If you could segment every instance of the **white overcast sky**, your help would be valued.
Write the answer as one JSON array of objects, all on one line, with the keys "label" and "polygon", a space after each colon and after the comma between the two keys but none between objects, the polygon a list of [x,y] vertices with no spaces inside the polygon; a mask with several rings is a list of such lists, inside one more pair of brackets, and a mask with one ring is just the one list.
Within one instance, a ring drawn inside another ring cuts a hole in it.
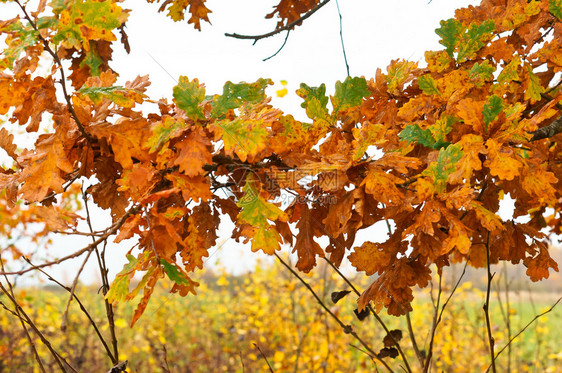
[{"label": "white overcast sky", "polygon": [[[330,2],[291,33],[285,46],[278,55],[267,61],[261,61],[277,51],[285,40],[285,33],[260,41],[253,45],[251,41],[224,37],[225,32],[253,35],[269,32],[275,27],[277,21],[263,18],[276,5],[276,0],[208,0],[212,25],[202,22],[202,32],[197,31],[185,21],[175,23],[163,14],[157,14],[158,5],[138,0],[127,0],[121,6],[133,9],[127,25],[127,31],[132,51],[127,55],[121,46],[116,46],[111,67],[120,74],[119,84],[149,73],[152,84],[147,94],[152,98],[171,97],[174,81],[181,75],[197,79],[207,87],[207,94],[221,93],[224,82],[254,81],[261,77],[272,79],[277,84],[268,92],[273,95],[281,80],[287,80],[289,94],[281,99],[274,99],[275,105],[299,118],[305,118],[295,91],[301,82],[314,86],[325,82],[329,92],[333,92],[334,83],[347,77],[341,46],[339,16],[335,0]],[[339,0],[343,24],[343,35],[351,76],[373,77],[378,67],[384,71],[391,60],[401,58],[423,63],[424,51],[443,49],[434,30],[439,27],[439,21],[453,17],[455,9],[479,2],[472,0],[395,0],[391,1],[373,0]],[[232,224],[222,222],[220,235],[223,246],[220,250],[212,249],[209,264],[218,260],[229,270],[235,272],[251,268],[257,257],[247,246],[239,245],[228,239],[232,229]],[[56,239],[51,256],[63,256],[88,244],[86,238],[72,238]],[[129,245],[112,245],[108,246],[111,277],[122,268]],[[50,271],[66,281],[72,280],[72,274],[83,259],[77,259]],[[98,278],[93,257],[82,278],[88,281]],[[110,223],[103,212],[97,211],[94,229],[102,229]],[[369,238],[385,238],[385,227],[378,232],[369,231]],[[15,8],[0,3],[2,19]]]}]

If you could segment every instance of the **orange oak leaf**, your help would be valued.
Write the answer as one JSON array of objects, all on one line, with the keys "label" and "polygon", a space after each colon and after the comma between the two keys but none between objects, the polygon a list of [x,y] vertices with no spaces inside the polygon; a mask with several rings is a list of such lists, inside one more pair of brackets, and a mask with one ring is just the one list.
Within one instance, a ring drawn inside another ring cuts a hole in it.
[{"label": "orange oak leaf", "polygon": [[140,200],[145,196],[150,193],[157,181],[156,179],[157,171],[149,164],[140,163],[138,164],[134,164],[132,168],[124,171],[121,177],[116,182],[119,186],[117,190],[120,192],[124,192],[136,201]]},{"label": "orange oak leaf", "polygon": [[523,189],[533,197],[537,199],[538,204],[547,204],[551,206],[555,204],[558,199],[555,186],[558,181],[553,172],[547,171],[547,164],[539,164],[539,160],[534,159],[531,163],[531,161],[527,162],[527,167],[522,168],[521,183]]},{"label": "orange oak leaf", "polygon": [[24,184],[20,189],[21,196],[30,202],[41,201],[52,191],[61,194],[63,190],[62,186],[65,181],[64,175],[73,171],[72,165],[69,161],[62,142],[58,136],[52,135],[43,142],[45,153],[36,154],[19,176],[19,181]]},{"label": "orange oak leaf", "polygon": [[467,230],[465,225],[458,219],[448,214],[447,217],[449,224],[447,228],[447,238],[443,242],[441,254],[446,254],[454,249],[458,250],[462,254],[467,254],[469,251],[472,244]]},{"label": "orange oak leaf", "polygon": [[296,237],[296,241],[292,253],[297,252],[298,258],[296,266],[300,271],[309,272],[316,264],[316,255],[324,257],[324,252],[318,243],[314,239],[314,233],[315,229],[314,224],[318,224],[312,215],[306,203],[302,203],[297,205],[299,206],[300,217],[297,223],[296,227],[299,231]]},{"label": "orange oak leaf", "polygon": [[377,312],[386,306],[390,315],[398,316],[403,315],[412,310],[411,303],[413,299],[413,293],[411,287],[417,285],[421,287],[427,286],[431,278],[430,273],[430,269],[416,260],[413,261],[406,257],[393,261],[393,267],[386,271],[367,288],[361,295],[358,300],[358,306],[359,310],[365,309],[368,303],[372,301]]},{"label": "orange oak leaf", "polygon": [[202,269],[204,263],[203,258],[209,256],[209,251],[210,245],[206,244],[205,239],[206,232],[200,232],[199,227],[196,225],[199,223],[197,219],[204,219],[204,217],[199,214],[195,215],[190,215],[187,221],[188,227],[188,235],[183,241],[183,247],[180,253],[183,263],[186,269],[192,271],[198,268]]},{"label": "orange oak leaf", "polygon": [[392,260],[396,258],[396,252],[390,252],[392,248],[387,245],[367,241],[360,246],[354,248],[352,253],[348,257],[352,265],[359,271],[364,271],[369,276],[378,272],[381,273],[388,267]]},{"label": "orange oak leaf", "polygon": [[329,206],[329,210],[327,215],[322,222],[325,225],[326,229],[333,238],[339,237],[344,228],[351,217],[353,212],[352,207],[355,201],[355,193],[351,192],[348,192],[338,199],[336,203]]},{"label": "orange oak leaf", "polygon": [[275,6],[274,11],[267,15],[266,18],[273,18],[276,14],[280,20],[277,25],[277,29],[278,28],[282,27],[299,19],[302,15],[310,10],[319,3],[319,0],[280,0],[280,2]]},{"label": "orange oak leaf", "polygon": [[484,145],[484,141],[481,136],[472,134],[465,134],[457,143],[462,147],[462,156],[455,166],[456,169],[448,176],[448,181],[453,184],[460,184],[465,182],[471,180],[474,171],[478,171],[482,169],[482,161],[480,158],[480,154],[486,154],[487,150]]},{"label": "orange oak leaf", "polygon": [[175,146],[178,152],[177,158],[173,160],[172,164],[179,166],[180,171],[189,176],[196,176],[204,173],[203,166],[212,163],[212,157],[209,149],[212,144],[204,132],[203,128],[197,127],[188,134],[186,138],[175,144]]},{"label": "orange oak leaf", "polygon": [[181,194],[185,201],[192,199],[196,202],[202,201],[206,201],[214,197],[213,196],[209,179],[202,176],[189,177],[177,172],[167,175],[166,175],[166,179],[170,180],[174,187],[178,188],[181,192]]},{"label": "orange oak leaf", "polygon": [[442,215],[441,210],[444,206],[439,202],[432,199],[425,202],[422,209],[416,217],[412,225],[409,226],[403,233],[403,237],[411,234],[412,235],[416,236],[419,231],[431,236],[434,235],[434,224],[440,221]]},{"label": "orange oak leaf", "polygon": [[554,271],[558,272],[558,265],[550,256],[547,247],[541,245],[539,249],[539,254],[533,258],[526,258],[525,261],[527,268],[526,274],[529,276],[532,281],[536,282],[549,277],[549,270],[551,267]]},{"label": "orange oak leaf", "polygon": [[471,127],[476,134],[484,133],[484,122],[482,112],[483,102],[476,101],[470,98],[459,101],[456,107],[458,117],[462,119],[465,124]]},{"label": "orange oak leaf", "polygon": [[477,218],[485,229],[491,232],[500,232],[506,229],[500,217],[484,207],[481,202],[474,200],[471,203],[471,210],[475,212]]},{"label": "orange oak leaf", "polygon": [[446,207],[451,210],[458,210],[467,209],[470,207],[470,203],[476,198],[475,193],[473,189],[466,186],[462,186],[444,194],[439,195],[438,197],[441,201],[445,202]]},{"label": "orange oak leaf", "polygon": [[143,139],[148,133],[148,123],[144,118],[134,120],[121,118],[123,120],[118,120],[115,124],[107,123],[89,126],[88,130],[90,134],[100,139],[104,137],[111,146],[116,161],[125,169],[130,169],[133,164],[133,159],[140,161],[148,161],[150,158],[146,151],[142,150]]},{"label": "orange oak leaf", "polygon": [[46,206],[36,206],[35,211],[39,220],[44,221],[46,225],[49,230],[54,230],[65,231],[76,226],[77,220],[81,218],[79,215],[69,212],[56,206],[44,207]]},{"label": "orange oak leaf", "polygon": [[12,159],[17,160],[17,152],[16,154],[17,146],[13,143],[14,137],[14,135],[8,132],[8,130],[4,128],[0,128],[0,148],[2,148]]},{"label": "orange oak leaf", "polygon": [[488,153],[488,157],[483,165],[489,168],[491,174],[498,177],[503,180],[512,180],[520,174],[520,170],[523,166],[523,162],[517,154],[513,150],[513,149],[497,142],[493,139],[487,139],[486,144]]},{"label": "orange oak leaf", "polygon": [[18,121],[21,126],[29,122],[26,128],[26,132],[37,132],[44,112],[48,112],[53,113],[61,109],[56,97],[56,92],[53,79],[51,77],[45,78],[41,77],[37,77],[31,81],[24,94],[21,104],[16,107],[12,117]]},{"label": "orange oak leaf", "polygon": [[361,185],[365,187],[365,192],[372,194],[376,200],[387,205],[396,205],[401,203],[405,198],[404,194],[396,185],[401,184],[405,181],[391,173],[387,173],[377,167],[372,167]]}]

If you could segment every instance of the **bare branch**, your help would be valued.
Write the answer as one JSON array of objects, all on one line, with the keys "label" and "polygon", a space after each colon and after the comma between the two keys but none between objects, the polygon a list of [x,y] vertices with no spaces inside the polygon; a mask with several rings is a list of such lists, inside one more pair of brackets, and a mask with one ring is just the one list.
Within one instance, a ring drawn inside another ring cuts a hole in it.
[{"label": "bare branch", "polygon": [[[84,305],[75,293],[72,293],[73,297],[78,304],[82,312],[85,314],[105,349],[107,354],[113,362],[113,356],[95,321],[93,319],[89,312],[86,309]],[[38,271],[45,275],[47,279],[55,283],[59,286],[70,293],[71,289],[54,278],[42,269],[38,269]],[[29,264],[32,265],[29,259],[25,257],[22,258]]]},{"label": "bare branch", "polygon": [[4,271],[0,272],[0,275],[21,275],[28,272],[42,268],[48,267],[54,265],[59,264],[67,260],[75,258],[80,256],[84,253],[90,251],[94,249],[101,243],[105,241],[110,236],[116,233],[118,230],[125,222],[128,217],[135,214],[139,211],[139,206],[135,205],[128,211],[101,236],[91,244],[73,253],[61,258],[60,259],[32,266],[26,269],[18,271],[14,271],[6,272]]},{"label": "bare branch", "polygon": [[[406,367],[407,372],[412,372],[407,359],[398,341],[390,331],[390,330],[380,316],[376,312],[372,305],[369,303],[367,306],[368,309],[386,333],[392,340],[398,351]],[[357,296],[360,296],[361,294],[349,279],[327,258],[325,257],[323,258],[331,267],[351,288]]]},{"label": "bare branch", "polygon": [[285,38],[283,43],[279,49],[272,55],[262,60],[264,62],[276,56],[284,47],[285,46],[289,36],[291,30],[288,30]]},{"label": "bare branch", "polygon": [[368,351],[370,355],[375,357],[388,371],[393,372],[389,365],[362,339],[354,330],[351,325],[346,325],[338,316],[333,313],[305,280],[292,268],[276,253],[273,253],[276,257],[291,273],[294,276],[302,283],[313,296],[320,305],[340,326],[346,334],[350,334]]},{"label": "bare branch", "polygon": [[489,310],[490,299],[491,283],[493,278],[496,273],[492,274],[490,268],[490,252],[489,239],[490,233],[488,230],[486,243],[487,275],[487,283],[486,300],[483,308],[485,315],[487,331],[488,340],[490,349],[490,355],[492,371],[495,373],[497,372],[495,362],[494,348],[495,340],[492,334],[490,319]]},{"label": "bare branch", "polygon": [[336,4],[339,17],[340,38],[342,47],[342,49],[344,60],[346,67],[346,71],[348,78],[350,75],[350,71],[346,53],[345,46],[343,38],[343,30],[342,17],[340,9],[338,0],[336,0]]},{"label": "bare branch", "polygon": [[[561,297],[547,310],[539,314],[538,314],[529,322],[514,336],[510,339],[506,345],[495,355],[495,359],[497,359],[502,352],[520,335],[532,324],[539,318],[550,312],[557,306],[560,301],[562,301],[562,297]],[[492,364],[491,363],[486,372],[488,372],[492,366]]]},{"label": "bare branch", "polygon": [[254,40],[254,44],[259,40],[273,36],[284,31],[289,31],[301,23],[312,15],[329,2],[331,0],[325,0],[310,10],[298,19],[282,27],[276,29],[268,33],[260,35],[242,35],[235,33],[225,33],[225,36],[239,39],[243,39]]},{"label": "bare branch", "polygon": [[265,361],[266,362],[271,373],[274,373],[274,371],[269,362],[266,356],[261,349],[257,343],[253,343],[253,344],[258,350]]},{"label": "bare branch", "polygon": [[534,141],[546,138],[550,138],[561,132],[562,132],[562,116],[557,119],[547,126],[538,129],[532,132],[533,135],[530,141]]}]

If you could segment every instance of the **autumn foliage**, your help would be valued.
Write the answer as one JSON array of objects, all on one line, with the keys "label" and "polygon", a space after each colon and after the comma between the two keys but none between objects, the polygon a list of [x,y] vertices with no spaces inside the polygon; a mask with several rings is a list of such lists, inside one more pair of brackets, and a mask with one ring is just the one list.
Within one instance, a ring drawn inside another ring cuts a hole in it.
[{"label": "autumn foliage", "polygon": [[[210,95],[195,77],[182,76],[172,92],[173,100],[147,98],[148,75],[118,86],[118,73],[111,69],[112,50],[120,43],[129,48],[124,28],[129,12],[121,8],[118,0],[41,1],[36,9],[21,8],[20,17],[0,21],[0,30],[7,40],[0,62],[0,114],[9,116],[9,121],[31,133],[51,122],[30,149],[16,149],[12,125],[0,128],[0,145],[14,162],[0,170],[3,212],[46,224],[46,231],[74,231],[80,206],[69,202],[71,187],[81,180],[94,180],[87,192],[99,207],[110,210],[114,223],[88,247],[68,253],[67,259],[88,252],[115,233],[115,243],[132,237],[138,241],[105,297],[114,304],[143,294],[132,319],[133,325],[143,313],[157,282],[165,276],[174,282],[170,292],[195,295],[198,284],[192,277],[217,241],[217,229],[221,219],[228,218],[237,223],[232,238],[251,242],[251,250],[273,254],[287,243],[298,256],[297,269],[307,273],[316,266],[318,257],[327,256],[337,267],[347,258],[357,270],[377,276],[357,300],[361,310],[371,302],[377,311],[386,308],[391,315],[402,315],[411,310],[412,287],[429,285],[433,263],[438,271],[454,262],[468,261],[475,267],[503,261],[525,264],[531,281],[542,280],[559,267],[549,256],[548,239],[561,230],[562,152],[561,141],[562,1],[485,0],[479,5],[457,10],[455,17],[442,22],[436,31],[444,50],[425,52],[425,64],[395,59],[384,72],[379,69],[373,78],[350,77],[336,84],[334,94],[328,97],[325,86],[310,87],[303,83],[297,92],[309,121],[299,121],[271,106],[265,91],[272,82],[265,78],[252,83],[226,83],[222,93]],[[175,20],[187,18],[198,30],[211,13],[203,0],[165,0],[159,8]],[[277,27],[287,26],[321,3],[314,1],[282,0],[269,16],[278,18]],[[354,246],[356,232],[386,221],[389,228],[387,240]],[[516,202],[512,216],[502,219],[498,214],[501,201],[509,195]],[[281,195],[293,196],[290,204],[275,203]],[[49,66],[45,74],[36,74],[39,64]],[[130,280],[138,273],[143,279],[133,287]],[[323,236],[330,242],[323,248],[316,241]]]}]

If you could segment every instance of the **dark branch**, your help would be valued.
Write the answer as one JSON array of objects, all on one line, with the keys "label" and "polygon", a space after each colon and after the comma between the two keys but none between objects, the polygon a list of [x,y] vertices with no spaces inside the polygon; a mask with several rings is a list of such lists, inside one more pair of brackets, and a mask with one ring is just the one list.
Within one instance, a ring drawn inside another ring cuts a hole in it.
[{"label": "dark branch", "polygon": [[254,43],[259,40],[273,36],[284,31],[289,31],[301,23],[312,15],[329,2],[331,0],[325,0],[310,10],[298,19],[282,27],[276,29],[268,33],[260,35],[242,35],[234,33],[225,33],[225,36],[240,39],[245,39],[254,40]]},{"label": "dark branch", "polygon": [[291,30],[288,30],[285,38],[283,43],[279,49],[272,55],[262,60],[264,62],[276,56],[284,47],[285,46],[289,36]]},{"label": "dark branch", "polygon": [[554,136],[562,131],[562,116],[557,119],[547,126],[543,127],[531,132],[533,135],[530,141],[534,141],[546,138],[549,138]]}]

